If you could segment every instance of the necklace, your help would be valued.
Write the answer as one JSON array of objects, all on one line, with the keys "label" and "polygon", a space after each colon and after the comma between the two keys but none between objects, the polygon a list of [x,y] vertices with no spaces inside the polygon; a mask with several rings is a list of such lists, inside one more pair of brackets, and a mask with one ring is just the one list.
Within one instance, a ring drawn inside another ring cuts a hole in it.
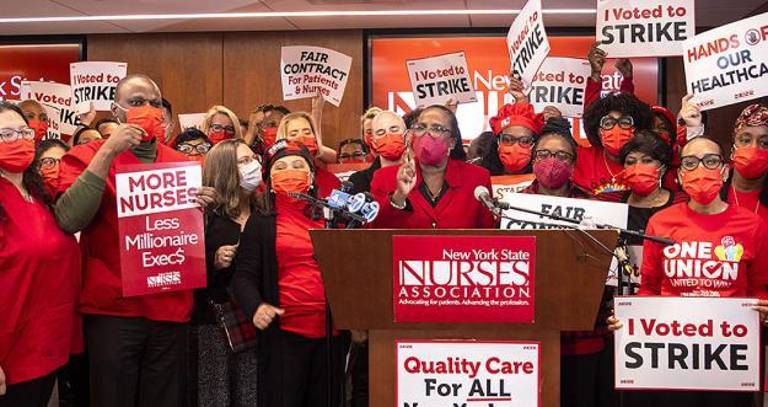
[{"label": "necklace", "polygon": [[[741,206],[739,202],[738,195],[734,185],[732,184],[731,186],[732,188],[735,204],[740,207]],[[760,206],[760,202],[759,197],[758,199],[753,212],[756,214],[758,213],[758,210]]]},{"label": "necklace", "polygon": [[611,170],[606,157],[605,152],[603,152],[602,156],[606,170],[607,170],[611,177],[611,182],[613,185],[616,181],[615,175]]}]

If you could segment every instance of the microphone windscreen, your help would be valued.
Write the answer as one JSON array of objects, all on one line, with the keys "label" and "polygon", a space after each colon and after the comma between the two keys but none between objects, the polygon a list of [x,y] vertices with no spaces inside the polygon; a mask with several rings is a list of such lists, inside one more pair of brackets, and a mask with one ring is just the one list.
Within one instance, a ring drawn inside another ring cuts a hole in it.
[{"label": "microphone windscreen", "polygon": [[482,201],[482,200],[481,196],[485,195],[490,196],[489,190],[484,186],[483,185],[479,185],[475,188],[474,193],[475,199]]}]

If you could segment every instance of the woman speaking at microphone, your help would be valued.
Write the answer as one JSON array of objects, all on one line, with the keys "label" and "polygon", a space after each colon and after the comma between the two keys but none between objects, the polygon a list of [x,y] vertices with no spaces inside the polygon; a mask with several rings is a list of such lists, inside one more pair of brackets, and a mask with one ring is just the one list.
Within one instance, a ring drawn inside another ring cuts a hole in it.
[{"label": "woman speaking at microphone", "polygon": [[0,311],[0,406],[27,407],[46,406],[51,395],[57,369],[66,364],[73,346],[82,348],[81,340],[72,341],[82,336],[75,334],[77,297],[79,293],[80,271],[80,251],[74,238],[60,230],[52,213],[37,166],[33,163],[35,155],[35,130],[29,127],[21,109],[9,103],[0,101]]},{"label": "woman speaking at microphone", "polygon": [[[247,222],[241,236],[232,284],[235,298],[262,334],[259,339],[259,368],[258,405],[274,407],[306,407],[324,405],[328,397],[328,375],[332,383],[331,397],[333,407],[340,404],[344,361],[344,343],[335,330],[330,337],[330,349],[326,337],[326,301],[321,273],[313,254],[313,249],[308,230],[324,227],[324,219],[314,217],[306,202],[290,196],[295,193],[317,196],[314,158],[304,146],[280,140],[267,151],[267,191],[263,213],[252,215]],[[329,351],[331,363],[328,367]]]},{"label": "woman speaking at microphone", "polygon": [[475,187],[484,186],[490,191],[490,175],[486,169],[464,162],[466,155],[463,149],[457,121],[453,112],[444,106],[434,105],[423,109],[415,120],[409,132],[410,149],[403,164],[380,169],[374,175],[371,186],[371,191],[381,207],[380,212],[372,226],[380,228],[493,228],[496,223],[490,211],[474,197]]},{"label": "woman speaking at microphone", "polygon": [[[761,218],[746,209],[726,203],[718,196],[728,171],[720,147],[714,141],[704,138],[696,138],[683,147],[678,180],[690,198],[689,202],[678,203],[660,211],[650,218],[646,234],[669,238],[676,242],[670,249],[659,243],[646,240],[644,244],[639,295],[714,297],[756,297],[762,299],[756,309],[761,312],[763,319],[768,311],[766,284],[768,280],[768,230]],[[679,406],[751,406],[752,393],[724,392],[653,392],[633,395],[643,399],[640,405]],[[725,274],[694,277],[683,271],[677,272],[678,266],[691,261],[704,263],[739,267],[734,279]],[[608,320],[610,330],[622,328],[622,322],[611,316]],[[698,258],[687,257],[694,247],[707,246],[713,250],[697,250]]]}]

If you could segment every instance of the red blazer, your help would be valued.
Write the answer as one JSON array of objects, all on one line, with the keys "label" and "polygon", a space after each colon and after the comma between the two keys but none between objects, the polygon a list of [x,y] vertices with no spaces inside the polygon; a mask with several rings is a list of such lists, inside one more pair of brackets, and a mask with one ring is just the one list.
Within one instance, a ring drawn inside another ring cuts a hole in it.
[{"label": "red blazer", "polygon": [[[129,150],[117,156],[113,161],[109,171],[99,210],[89,226],[82,231],[80,244],[83,256],[83,288],[80,300],[80,312],[87,314],[96,314],[127,317],[143,317],[151,320],[179,322],[189,321],[193,303],[193,290],[132,297],[122,297],[121,265],[120,261],[115,179],[115,165],[120,164],[140,164],[139,159]],[[74,147],[62,158],[59,179],[59,192],[63,193],[84,171],[104,141],[94,141],[87,144]],[[156,162],[172,162],[189,161],[186,156],[158,142]]]},{"label": "red blazer", "polygon": [[408,196],[410,210],[399,210],[390,205],[390,196],[397,188],[396,176],[399,166],[389,166],[375,172],[371,185],[371,192],[382,208],[372,226],[378,228],[496,228],[496,222],[492,215],[474,196],[474,189],[480,184],[491,190],[490,174],[486,169],[458,160],[450,159],[446,168],[445,179],[448,185],[448,189],[434,209],[418,189],[422,182],[421,173],[417,170],[417,185]]}]

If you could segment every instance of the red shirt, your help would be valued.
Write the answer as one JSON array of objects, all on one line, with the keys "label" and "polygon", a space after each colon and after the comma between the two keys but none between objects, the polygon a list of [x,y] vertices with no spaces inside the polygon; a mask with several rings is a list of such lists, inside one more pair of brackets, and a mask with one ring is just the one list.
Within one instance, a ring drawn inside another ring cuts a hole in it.
[{"label": "red shirt", "polygon": [[[152,320],[178,322],[185,322],[189,320],[193,304],[193,290],[182,291],[134,297],[123,297],[119,248],[118,222],[116,208],[115,165],[142,163],[131,151],[127,150],[116,157],[110,167],[100,207],[91,224],[82,231],[80,243],[84,262],[83,285],[80,301],[80,311],[87,314],[96,314],[126,317],[142,317]],[[62,159],[59,180],[59,192],[64,193],[84,171],[104,141],[99,140],[73,147]],[[186,156],[158,142],[156,162],[177,162],[190,161]]]},{"label": "red shirt", "polygon": [[602,193],[622,191],[628,190],[630,188],[615,177],[624,169],[622,164],[613,161],[607,158],[604,153],[604,148],[595,146],[587,147],[579,146],[577,150],[577,159],[572,179],[575,184],[592,195],[598,195]]},{"label": "red shirt", "polygon": [[340,187],[341,183],[338,177],[334,174],[323,168],[317,167],[315,172],[316,182],[319,189],[318,193],[318,197],[324,198],[328,197],[333,189],[337,189]]},{"label": "red shirt", "polygon": [[728,192],[728,203],[736,206],[740,206],[747,210],[760,216],[763,220],[768,222],[768,207],[760,203],[759,196],[762,190],[748,191],[739,191],[732,187]]},{"label": "red shirt", "polygon": [[731,297],[768,297],[765,285],[768,279],[768,230],[765,223],[759,217],[747,210],[731,205],[723,213],[710,215],[700,214],[691,210],[687,203],[678,203],[657,213],[650,219],[646,233],[673,239],[677,244],[665,247],[661,244],[645,240],[644,244],[639,295]]},{"label": "red shirt", "polygon": [[80,287],[80,254],[75,239],[60,230],[48,207],[37,201],[27,202],[12,183],[0,176],[0,205],[3,209],[5,218],[0,221],[0,311],[0,366],[5,372],[8,383],[12,385],[46,376],[66,363],[71,351],[82,347],[80,334],[78,336],[79,319],[76,314],[77,297]]},{"label": "red shirt", "polygon": [[278,271],[278,283],[280,306],[286,311],[280,318],[281,329],[311,338],[321,338],[325,336],[326,326],[326,306],[324,286],[320,269],[314,257],[313,248],[308,229],[324,228],[324,219],[313,220],[305,215],[304,210],[305,204],[276,196],[276,244]]},{"label": "red shirt", "polygon": [[410,210],[395,209],[390,203],[390,196],[397,188],[396,176],[400,166],[391,166],[382,168],[375,172],[371,185],[371,192],[381,207],[378,216],[373,223],[374,228],[492,228],[496,226],[492,213],[474,198],[474,189],[481,184],[491,191],[490,173],[485,169],[459,160],[450,159],[445,172],[445,181],[449,187],[434,208],[418,189],[422,182],[421,171],[417,171],[417,184],[407,197],[411,205]]}]

